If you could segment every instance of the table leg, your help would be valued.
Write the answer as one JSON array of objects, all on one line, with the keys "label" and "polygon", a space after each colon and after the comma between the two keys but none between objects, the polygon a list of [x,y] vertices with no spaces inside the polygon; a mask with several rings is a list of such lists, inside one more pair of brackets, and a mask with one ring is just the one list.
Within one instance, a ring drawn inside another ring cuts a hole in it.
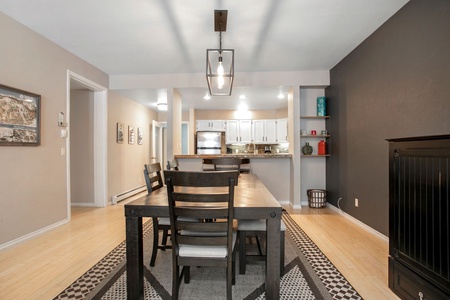
[{"label": "table leg", "polygon": [[127,287],[127,299],[131,300],[144,299],[144,289],[143,266],[143,252],[142,219],[141,217],[132,217],[126,216],[126,241]]},{"label": "table leg", "polygon": [[266,222],[267,236],[267,253],[266,260],[267,258],[266,273],[266,281],[265,285],[266,289],[266,299],[271,299],[275,300],[279,299],[280,277],[280,246],[281,212],[276,213],[274,211]]}]

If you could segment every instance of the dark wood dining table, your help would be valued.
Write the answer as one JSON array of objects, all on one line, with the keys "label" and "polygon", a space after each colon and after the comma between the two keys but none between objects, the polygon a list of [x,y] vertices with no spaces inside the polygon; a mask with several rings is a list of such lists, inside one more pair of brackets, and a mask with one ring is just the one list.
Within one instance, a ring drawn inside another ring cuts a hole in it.
[{"label": "dark wood dining table", "polygon": [[[235,189],[234,215],[236,219],[266,219],[267,225],[267,239],[266,272],[265,291],[266,299],[279,299],[280,275],[280,228],[282,212],[281,206],[255,174],[240,174],[238,181],[238,185]],[[169,217],[167,197],[167,191],[165,187],[124,205],[125,207],[126,231],[127,299],[144,299],[144,285],[143,236],[143,217]]]}]

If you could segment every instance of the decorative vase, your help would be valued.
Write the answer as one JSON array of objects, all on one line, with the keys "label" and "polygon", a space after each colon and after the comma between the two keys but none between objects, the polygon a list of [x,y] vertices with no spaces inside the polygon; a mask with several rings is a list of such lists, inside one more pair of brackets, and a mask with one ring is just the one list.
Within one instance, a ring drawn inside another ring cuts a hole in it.
[{"label": "decorative vase", "polygon": [[312,146],[309,145],[309,141],[308,143],[307,141],[305,146],[303,146],[302,151],[303,154],[306,155],[311,155],[313,151],[313,150]]},{"label": "decorative vase", "polygon": [[326,97],[317,97],[317,116],[326,116]]}]

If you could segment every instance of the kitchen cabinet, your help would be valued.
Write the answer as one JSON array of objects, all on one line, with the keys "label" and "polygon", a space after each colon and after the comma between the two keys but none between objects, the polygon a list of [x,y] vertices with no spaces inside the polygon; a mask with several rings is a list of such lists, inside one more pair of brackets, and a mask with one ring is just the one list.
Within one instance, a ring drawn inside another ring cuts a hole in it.
[{"label": "kitchen cabinet", "polygon": [[252,125],[252,132],[253,130],[252,136],[253,142],[258,143],[276,143],[277,141],[277,120],[273,119],[275,120],[253,120]]},{"label": "kitchen cabinet", "polygon": [[233,143],[252,143],[252,134],[251,130],[252,126],[252,120],[228,120],[226,123],[226,143],[230,144]]},{"label": "kitchen cabinet", "polygon": [[226,123],[226,121],[222,120],[197,120],[196,125],[196,131],[225,131]]},{"label": "kitchen cabinet", "polygon": [[288,119],[279,119],[277,120],[276,129],[276,139],[278,143],[281,143],[288,142]]}]

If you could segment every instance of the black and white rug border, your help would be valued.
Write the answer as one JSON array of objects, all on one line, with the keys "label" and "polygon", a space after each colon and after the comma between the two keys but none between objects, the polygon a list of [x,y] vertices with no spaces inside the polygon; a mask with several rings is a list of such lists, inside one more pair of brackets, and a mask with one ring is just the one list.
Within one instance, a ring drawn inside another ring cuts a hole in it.
[{"label": "black and white rug border", "polygon": [[[292,218],[288,213],[283,213],[283,219],[287,226],[287,232],[298,248],[300,252],[299,258],[303,256],[309,264],[304,264],[307,272],[315,272],[326,289],[333,299],[363,299],[360,295],[339,271]],[[125,263],[126,249],[126,243],[123,241],[100,261],[75,281],[53,300],[72,299],[93,299],[89,296],[95,290],[103,288],[100,283],[118,272],[112,272],[118,268],[123,268]],[[151,220],[145,222],[143,230],[144,235],[148,235],[152,230],[152,225]],[[308,267],[312,269],[308,271]]]}]

